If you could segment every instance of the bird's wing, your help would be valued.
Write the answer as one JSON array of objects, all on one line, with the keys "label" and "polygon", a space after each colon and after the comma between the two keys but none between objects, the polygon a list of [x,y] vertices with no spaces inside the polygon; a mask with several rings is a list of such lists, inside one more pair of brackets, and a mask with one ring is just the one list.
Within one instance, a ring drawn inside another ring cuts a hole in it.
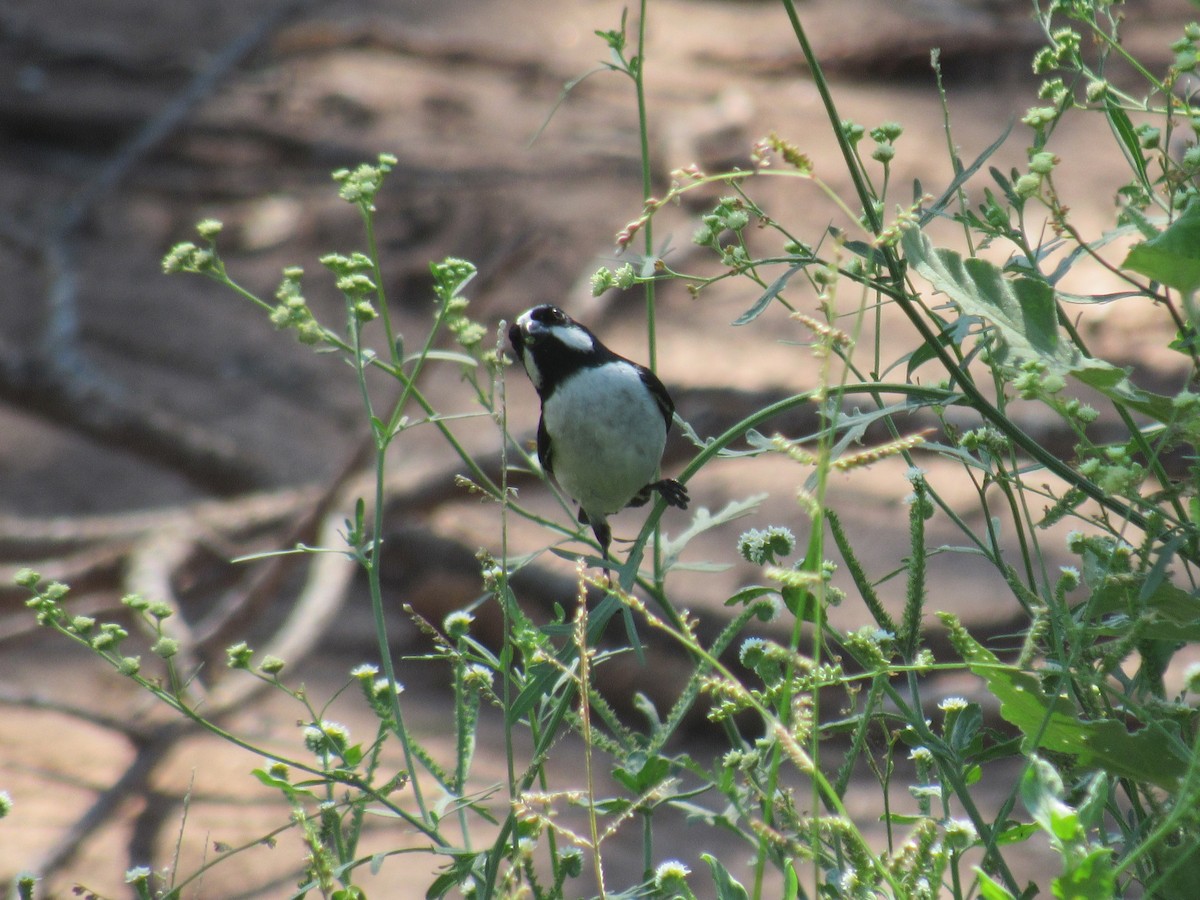
[{"label": "bird's wing", "polygon": [[551,446],[550,438],[545,425],[544,415],[539,420],[537,435],[537,452],[539,461],[543,469],[548,475],[553,474]]},{"label": "bird's wing", "polygon": [[640,378],[651,394],[663,415],[667,430],[671,428],[674,409],[674,404],[666,388],[659,378],[650,369],[637,365]]}]

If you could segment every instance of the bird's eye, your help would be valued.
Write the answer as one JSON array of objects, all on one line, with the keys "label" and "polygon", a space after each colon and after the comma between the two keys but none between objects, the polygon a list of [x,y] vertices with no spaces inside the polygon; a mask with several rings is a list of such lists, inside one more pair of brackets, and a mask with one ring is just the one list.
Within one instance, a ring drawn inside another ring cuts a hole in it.
[{"label": "bird's eye", "polygon": [[566,321],[566,316],[561,310],[553,306],[547,305],[537,309],[533,314],[533,318],[542,324],[549,325],[564,324]]}]

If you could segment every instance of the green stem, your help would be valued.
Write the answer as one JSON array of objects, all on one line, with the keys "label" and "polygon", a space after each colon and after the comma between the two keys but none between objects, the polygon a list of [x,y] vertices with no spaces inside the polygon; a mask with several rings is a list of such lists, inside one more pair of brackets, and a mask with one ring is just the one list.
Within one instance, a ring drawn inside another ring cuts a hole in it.
[{"label": "green stem", "polygon": [[401,361],[397,358],[398,349],[390,316],[390,311],[383,285],[383,278],[374,226],[373,208],[369,203],[366,207],[360,206],[360,211],[363,217],[369,257],[372,264],[372,275],[376,288],[377,308],[385,333],[388,346],[388,356],[398,367]]},{"label": "green stem", "polygon": [[[639,130],[643,205],[651,199],[653,188],[645,83],[647,0],[641,0],[639,9],[638,38],[636,65],[630,73],[634,81],[637,103]],[[648,365],[651,370],[657,372],[656,301],[655,280],[649,279],[643,283],[644,288],[648,351]],[[654,534],[654,546],[653,561],[655,586],[661,587],[663,581],[661,531],[656,527]],[[646,219],[642,232],[645,261],[652,260],[654,252],[653,231],[653,216]]]},{"label": "green stem", "polygon": [[[641,0],[638,27],[638,44],[635,67],[631,73],[635,86],[638,113],[643,203],[652,197],[652,175],[644,78],[645,62],[645,43],[647,12],[647,0]],[[655,371],[657,362],[655,297],[653,280],[645,282],[645,300],[646,308],[649,368]],[[644,252],[646,260],[651,259],[654,252],[653,235],[653,217],[649,217],[642,228]]]}]

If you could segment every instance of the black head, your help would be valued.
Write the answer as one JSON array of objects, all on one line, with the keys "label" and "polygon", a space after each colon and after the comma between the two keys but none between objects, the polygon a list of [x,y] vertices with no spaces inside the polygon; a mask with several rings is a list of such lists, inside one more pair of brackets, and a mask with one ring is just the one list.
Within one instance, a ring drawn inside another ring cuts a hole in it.
[{"label": "black head", "polygon": [[557,307],[548,304],[534,307],[522,314],[509,329],[509,339],[517,358],[522,364],[541,397],[546,398],[560,381],[584,367],[598,365],[613,359],[615,355],[594,337],[589,330],[572,319]]}]

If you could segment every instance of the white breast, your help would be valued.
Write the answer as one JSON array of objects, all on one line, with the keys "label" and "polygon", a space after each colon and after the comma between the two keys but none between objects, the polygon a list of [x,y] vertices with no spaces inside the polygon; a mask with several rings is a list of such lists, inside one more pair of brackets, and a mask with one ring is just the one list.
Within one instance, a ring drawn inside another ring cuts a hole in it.
[{"label": "white breast", "polygon": [[624,363],[608,363],[601,367],[584,370],[561,383],[543,408],[544,421],[552,442],[552,463],[555,477],[570,496],[590,515],[608,515],[624,508],[640,489],[657,479],[667,431],[661,411],[634,368]]}]

